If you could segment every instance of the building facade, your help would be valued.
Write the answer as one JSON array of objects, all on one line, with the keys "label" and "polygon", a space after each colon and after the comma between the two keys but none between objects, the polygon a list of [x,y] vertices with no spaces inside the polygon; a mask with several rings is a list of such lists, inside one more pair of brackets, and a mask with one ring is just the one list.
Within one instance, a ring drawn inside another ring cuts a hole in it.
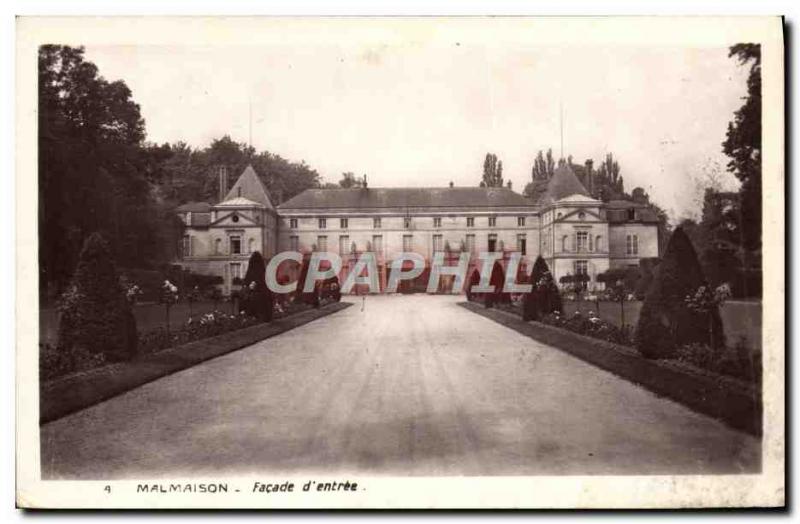
[{"label": "building facade", "polygon": [[324,251],[339,254],[345,272],[362,252],[374,252],[378,262],[381,286],[385,286],[388,265],[403,252],[416,252],[430,262],[436,252],[444,252],[448,260],[466,251],[476,260],[479,252],[501,252],[505,261],[515,252],[521,255],[523,269],[529,273],[536,256],[543,255],[557,280],[568,274],[584,273],[589,276],[588,289],[602,288],[596,277],[610,268],[638,266],[641,258],[658,257],[657,216],[649,207],[627,201],[602,202],[591,197],[567,164],[557,168],[548,183],[547,191],[535,202],[507,188],[459,187],[429,188],[390,188],[310,189],[275,207],[255,171],[249,165],[218,204],[192,203],[181,206],[178,211],[185,225],[182,265],[195,272],[223,276],[225,292],[229,292],[244,273],[250,252],[259,251],[268,258],[279,251]]}]

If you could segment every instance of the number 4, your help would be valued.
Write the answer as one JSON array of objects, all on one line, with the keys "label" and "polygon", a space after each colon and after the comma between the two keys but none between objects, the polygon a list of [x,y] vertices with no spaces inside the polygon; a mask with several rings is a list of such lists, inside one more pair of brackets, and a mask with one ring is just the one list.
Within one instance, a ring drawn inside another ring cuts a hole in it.
[{"label": "number 4", "polygon": [[110,485],[106,485],[104,488],[104,490],[105,492],[110,494],[111,492],[111,487]]}]

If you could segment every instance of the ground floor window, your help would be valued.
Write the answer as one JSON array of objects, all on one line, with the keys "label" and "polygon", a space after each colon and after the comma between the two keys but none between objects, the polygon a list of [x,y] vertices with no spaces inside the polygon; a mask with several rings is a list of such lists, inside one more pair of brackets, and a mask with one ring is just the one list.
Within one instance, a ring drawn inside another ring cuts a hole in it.
[{"label": "ground floor window", "polygon": [[523,256],[527,254],[526,251],[526,235],[524,234],[518,234],[517,237],[517,251],[521,253]]},{"label": "ground floor window", "polygon": [[290,250],[293,251],[299,251],[299,240],[298,236],[291,236],[290,239]]},{"label": "ground floor window", "polygon": [[403,235],[403,250],[404,252],[408,252],[412,251],[413,247],[413,239],[412,235]]},{"label": "ground floor window", "polygon": [[317,241],[317,247],[318,251],[322,252],[326,252],[327,250],[327,236],[318,236]]},{"label": "ground floor window", "polygon": [[383,249],[382,235],[373,235],[373,249],[375,253],[382,253]]},{"label": "ground floor window", "polygon": [[576,260],[575,263],[575,275],[588,275],[588,260]]},{"label": "ground floor window", "polygon": [[443,239],[442,235],[436,234],[438,235],[433,235],[433,252],[441,252],[443,249]]},{"label": "ground floor window", "polygon": [[497,248],[497,235],[495,234],[489,234],[488,239],[488,244],[487,248],[489,252],[495,252]]}]

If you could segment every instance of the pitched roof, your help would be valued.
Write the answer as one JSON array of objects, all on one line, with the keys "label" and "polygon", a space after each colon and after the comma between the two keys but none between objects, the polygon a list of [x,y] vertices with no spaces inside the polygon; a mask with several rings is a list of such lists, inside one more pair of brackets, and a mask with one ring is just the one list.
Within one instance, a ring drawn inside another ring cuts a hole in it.
[{"label": "pitched roof", "polygon": [[580,195],[591,198],[588,192],[578,179],[573,170],[565,163],[556,167],[552,176],[548,182],[547,188],[539,201],[543,204],[549,204],[572,195]]},{"label": "pitched roof", "polygon": [[263,183],[251,165],[248,165],[239,177],[222,202],[228,202],[238,197],[242,197],[259,203],[263,205],[268,209],[274,209],[267,190]]},{"label": "pitched roof", "polygon": [[497,207],[528,207],[533,205],[530,200],[508,188],[454,187],[442,188],[383,188],[309,189],[281,204],[279,209],[355,209],[400,208]]},{"label": "pitched roof", "polygon": [[262,203],[243,197],[236,197],[234,198],[226,199],[226,200],[215,205],[216,208],[223,207],[252,207],[250,206],[265,207]]},{"label": "pitched roof", "polygon": [[175,208],[177,212],[205,213],[210,212],[211,208],[211,204],[204,202],[189,202]]}]

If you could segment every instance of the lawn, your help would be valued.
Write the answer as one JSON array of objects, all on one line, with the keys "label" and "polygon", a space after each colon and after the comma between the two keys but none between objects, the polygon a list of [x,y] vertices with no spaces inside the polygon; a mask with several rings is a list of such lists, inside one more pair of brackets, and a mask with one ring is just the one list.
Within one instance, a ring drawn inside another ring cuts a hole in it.
[{"label": "lawn", "polygon": [[[757,350],[762,348],[761,340],[762,318],[762,303],[755,301],[748,302],[738,301],[731,301],[723,305],[721,313],[728,345],[732,346],[736,344],[740,337],[745,337],[747,347]],[[571,314],[579,309],[583,314],[593,310],[600,318],[617,326],[621,325],[622,314],[619,302],[602,301],[598,302],[579,301],[564,301],[564,314]],[[637,324],[642,302],[638,301],[624,302],[624,319],[626,324],[635,326]]]},{"label": "lawn", "polygon": [[[147,303],[134,306],[134,312],[137,323],[138,332],[146,332],[165,325],[165,306],[158,304]],[[57,343],[58,323],[59,313],[54,307],[40,310],[40,342],[47,342],[53,344]],[[176,327],[185,323],[190,317],[190,309],[188,303],[179,303],[170,308],[170,326]],[[211,301],[201,301],[193,304],[191,308],[192,316],[197,316],[215,310],[215,304]],[[217,307],[224,312],[234,312],[233,303],[221,301]]]}]

